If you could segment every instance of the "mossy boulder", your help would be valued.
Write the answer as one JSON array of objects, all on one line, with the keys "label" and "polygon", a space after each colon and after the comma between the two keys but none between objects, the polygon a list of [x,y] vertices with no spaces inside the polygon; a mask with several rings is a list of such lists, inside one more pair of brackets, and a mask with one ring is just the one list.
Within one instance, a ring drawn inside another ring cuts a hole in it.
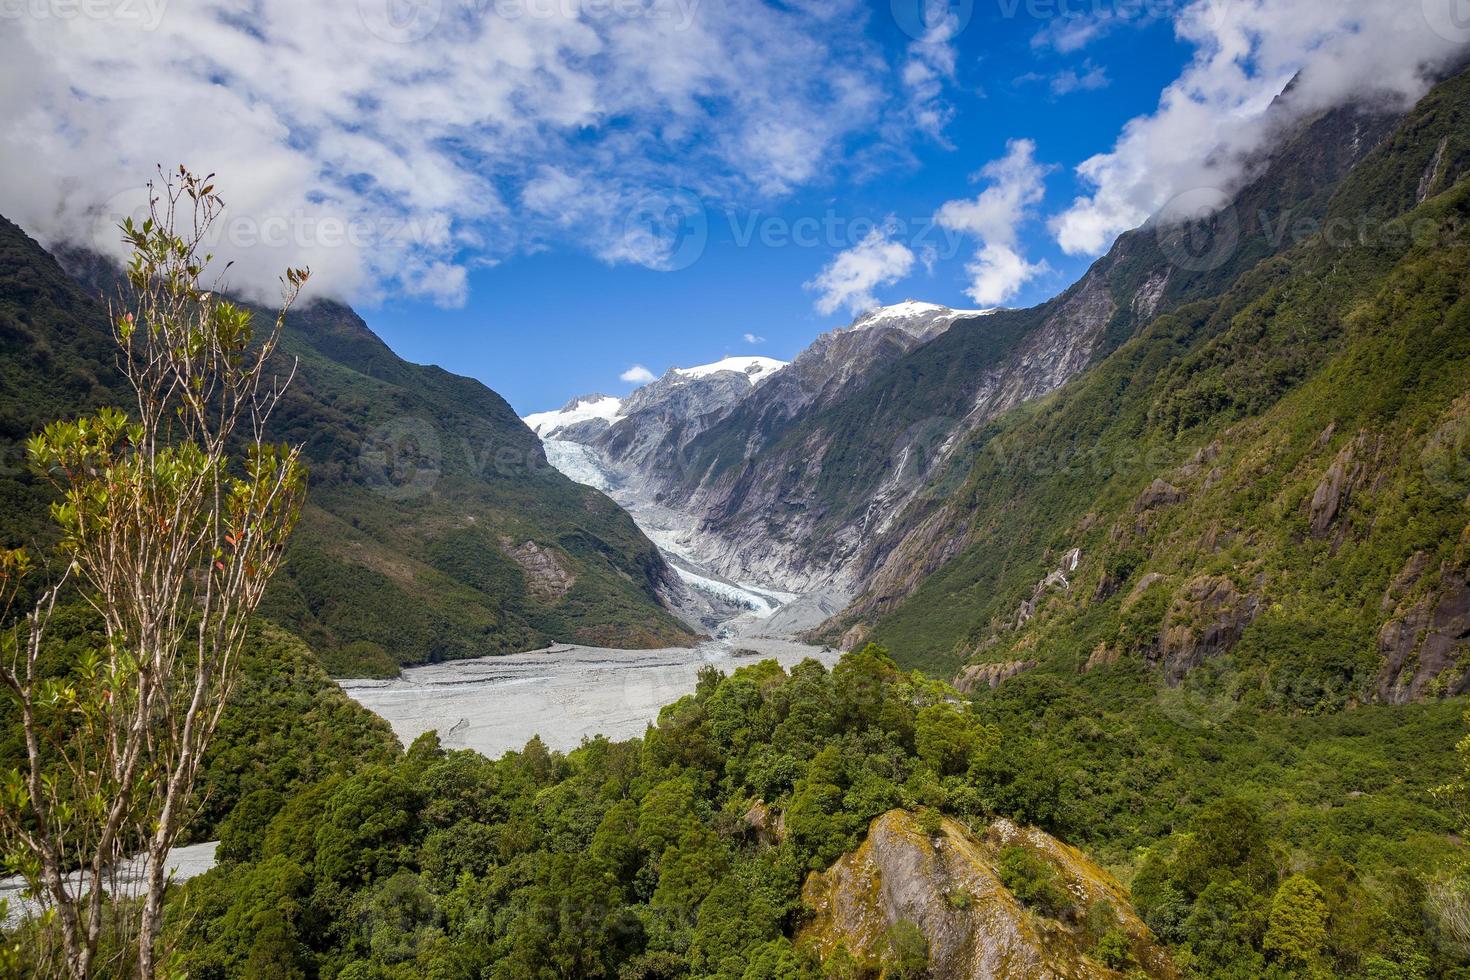
[{"label": "mossy boulder", "polygon": [[[1113,978],[1135,968],[1150,977],[1172,978],[1178,976],[1170,958],[1132,908],[1128,895],[1115,879],[1080,852],[1040,831],[999,819],[979,835],[953,819],[943,818],[936,834],[927,832],[916,814],[895,809],[875,819],[862,846],[840,858],[826,871],[809,876],[802,898],[813,917],[797,939],[826,960],[840,948],[879,970],[889,957],[889,938],[898,923],[910,923],[928,941],[930,978]],[[1064,900],[1044,909],[1027,905],[1008,887],[1003,852],[1013,855],[1025,850]],[[1124,972],[1104,964],[1104,960],[1125,965]],[[1104,935],[1110,937],[1106,949],[1098,949]]]}]

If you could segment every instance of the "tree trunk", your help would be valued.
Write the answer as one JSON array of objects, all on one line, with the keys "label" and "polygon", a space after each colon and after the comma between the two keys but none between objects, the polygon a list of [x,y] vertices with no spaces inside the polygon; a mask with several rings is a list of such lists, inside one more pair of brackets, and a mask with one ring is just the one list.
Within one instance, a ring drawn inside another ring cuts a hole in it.
[{"label": "tree trunk", "polygon": [[158,928],[160,923],[165,886],[165,875],[168,850],[160,852],[156,842],[150,847],[147,868],[145,901],[139,926],[138,949],[139,980],[154,980],[156,968],[156,943]]}]

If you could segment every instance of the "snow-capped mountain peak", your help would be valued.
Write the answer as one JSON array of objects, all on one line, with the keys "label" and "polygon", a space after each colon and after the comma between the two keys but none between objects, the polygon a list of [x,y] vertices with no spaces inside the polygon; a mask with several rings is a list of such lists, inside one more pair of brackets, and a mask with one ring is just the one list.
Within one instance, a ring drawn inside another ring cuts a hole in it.
[{"label": "snow-capped mountain peak", "polygon": [[732,356],[713,363],[687,368],[673,368],[671,372],[678,377],[686,379],[703,378],[722,372],[731,372],[744,375],[753,386],[765,380],[785,367],[788,363],[773,358],[760,356]]},{"label": "snow-capped mountain peak", "polygon": [[575,397],[560,409],[532,414],[524,417],[522,421],[539,436],[544,438],[568,427],[599,419],[610,424],[621,416],[622,400],[617,397],[596,393]]},{"label": "snow-capped mountain peak", "polygon": [[953,309],[937,304],[913,300],[906,300],[897,304],[873,309],[858,316],[846,330],[853,331],[881,327],[896,328],[917,336],[930,335],[940,333],[958,319],[985,315],[996,312],[996,308],[978,309]]}]

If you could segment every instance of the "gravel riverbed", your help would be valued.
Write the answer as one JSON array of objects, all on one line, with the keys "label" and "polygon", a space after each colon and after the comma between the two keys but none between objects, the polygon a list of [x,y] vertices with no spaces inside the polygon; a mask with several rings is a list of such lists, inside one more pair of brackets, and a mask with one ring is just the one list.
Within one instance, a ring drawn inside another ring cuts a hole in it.
[{"label": "gravel riverbed", "polygon": [[553,750],[572,750],[585,738],[601,734],[615,740],[641,735],[663,707],[694,690],[699,669],[707,664],[727,673],[746,663],[773,658],[788,668],[810,657],[832,667],[839,654],[787,640],[745,637],[714,641],[694,647],[635,651],[564,645],[527,653],[462,660],[406,669],[394,680],[339,680],[346,694],[387,720],[406,746],[425,731],[437,730],[445,748],[471,748],[493,757],[521,748],[536,734]]}]

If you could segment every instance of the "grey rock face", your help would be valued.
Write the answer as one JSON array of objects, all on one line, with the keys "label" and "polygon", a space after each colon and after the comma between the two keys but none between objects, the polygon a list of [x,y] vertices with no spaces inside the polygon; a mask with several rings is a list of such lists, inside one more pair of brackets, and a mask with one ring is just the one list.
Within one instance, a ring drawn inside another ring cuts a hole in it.
[{"label": "grey rock face", "polygon": [[1470,649],[1470,574],[1463,569],[1447,568],[1442,570],[1442,584],[1382,627],[1378,637],[1378,651],[1384,662],[1377,684],[1378,697],[1388,704],[1403,704],[1436,693],[1459,695],[1470,689],[1470,672],[1463,667],[1466,652]]},{"label": "grey rock face", "polygon": [[[1087,910],[1103,904],[1112,908],[1139,970],[1147,977],[1168,978],[1178,976],[1171,959],[1130,906],[1126,892],[1107,872],[1073,849],[1038,830],[999,820],[979,835],[953,820],[941,819],[937,831],[926,831],[912,814],[895,809],[873,820],[864,844],[823,872],[811,874],[803,890],[803,901],[814,913],[796,941],[826,959],[841,945],[864,966],[879,966],[887,954],[889,929],[906,922],[928,943],[928,976],[938,980],[1016,980],[1020,978],[1116,978],[1122,975],[1091,958],[1084,926]],[[1072,906],[1065,920],[1048,918],[1025,906],[1005,886],[1000,869],[1001,854],[1008,848],[1024,848],[1054,871]]]}]

